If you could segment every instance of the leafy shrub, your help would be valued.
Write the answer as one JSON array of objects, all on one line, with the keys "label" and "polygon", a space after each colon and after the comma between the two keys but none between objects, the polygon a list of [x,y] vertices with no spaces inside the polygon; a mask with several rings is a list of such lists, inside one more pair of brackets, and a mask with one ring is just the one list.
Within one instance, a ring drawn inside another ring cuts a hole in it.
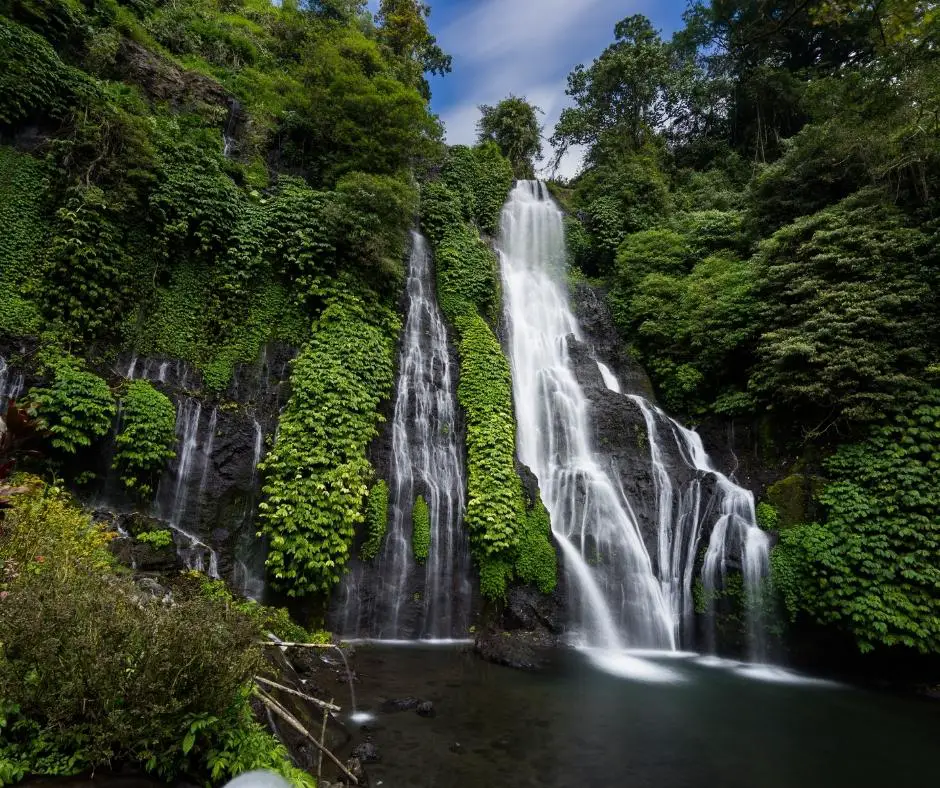
[{"label": "leafy shrub", "polygon": [[760,502],[756,508],[756,516],[758,525],[765,530],[776,530],[779,524],[780,516],[776,508],[772,504],[765,502]]},{"label": "leafy shrub", "polygon": [[143,497],[149,496],[154,490],[154,481],[162,471],[167,461],[175,457],[176,425],[176,411],[171,401],[146,380],[135,380],[130,383],[122,399],[121,429],[116,438],[117,450],[113,466],[120,471],[122,481],[127,488]]},{"label": "leafy shrub", "polygon": [[936,562],[940,541],[936,526],[940,516],[940,496],[935,481],[940,473],[940,458],[936,450],[940,436],[940,393],[934,391],[923,403],[872,428],[866,441],[841,446],[826,463],[831,482],[819,497],[828,512],[824,523],[801,525],[781,532],[781,541],[772,554],[775,585],[780,589],[792,618],[805,615],[821,623],[835,625],[852,634],[863,652],[879,646],[904,646],[925,653],[940,653],[940,568]]},{"label": "leafy shrub", "polygon": [[162,529],[164,530],[157,530],[140,533],[136,538],[139,542],[147,544],[159,549],[170,547],[173,543],[173,536],[170,530]]},{"label": "leafy shrub", "polygon": [[244,614],[208,597],[179,598],[173,606],[143,598],[131,581],[113,573],[106,535],[55,489],[39,487],[33,494],[20,496],[6,514],[0,536],[3,598],[0,602],[0,762],[4,781],[17,780],[28,774],[72,775],[116,762],[129,762],[170,781],[184,774],[224,779],[249,768],[270,767],[309,786],[286,759],[285,750],[252,719],[248,699],[249,683],[262,664],[257,627]]},{"label": "leafy shrub", "polygon": [[108,433],[116,411],[114,399],[106,381],[93,373],[83,370],[77,360],[63,357],[55,366],[51,385],[32,389],[29,394],[33,409],[38,417],[40,427],[49,433],[52,446],[66,453],[73,454],[83,447],[88,447],[97,439]]},{"label": "leafy shrub", "polygon": [[429,507],[425,499],[419,495],[415,501],[412,513],[412,547],[415,558],[419,564],[423,564],[429,556],[430,542],[430,528],[431,528]]},{"label": "leafy shrub", "polygon": [[388,484],[383,480],[379,480],[373,486],[369,493],[366,521],[368,528],[368,537],[361,547],[359,553],[361,560],[373,560],[381,551],[387,531],[389,498]]},{"label": "leafy shrub", "polygon": [[309,631],[293,620],[286,608],[277,608],[259,604],[253,600],[236,598],[224,581],[211,579],[199,572],[193,571],[183,573],[173,586],[175,596],[185,598],[199,596],[216,601],[236,610],[249,618],[263,635],[272,634],[285,642],[308,643],[329,643],[331,638],[330,633]]}]

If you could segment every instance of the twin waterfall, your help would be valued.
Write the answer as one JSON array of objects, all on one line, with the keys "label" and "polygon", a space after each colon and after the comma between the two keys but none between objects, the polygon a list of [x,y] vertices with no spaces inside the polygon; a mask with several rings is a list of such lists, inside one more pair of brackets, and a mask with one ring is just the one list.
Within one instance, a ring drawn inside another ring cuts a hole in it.
[{"label": "twin waterfall", "polygon": [[[644,502],[630,499],[615,460],[594,446],[595,413],[569,354],[570,342],[583,342],[581,329],[569,306],[564,282],[566,261],[562,216],[539,181],[519,182],[504,208],[499,246],[507,344],[512,370],[519,459],[536,474],[567,575],[572,639],[578,645],[610,652],[632,649],[676,650],[697,642],[712,651],[716,602],[732,569],[742,574],[751,634],[750,657],[763,661],[759,596],[768,570],[768,539],[756,524],[753,495],[714,468],[697,433],[680,425],[647,400],[622,390],[614,371],[596,359],[597,373],[617,408],[630,409],[650,448],[643,467],[652,471],[652,482],[643,489]],[[407,288],[407,321],[403,332],[388,470],[390,507],[387,537],[380,553],[372,563],[354,560],[342,587],[332,626],[345,636],[385,639],[448,639],[467,635],[470,618],[472,569],[462,520],[466,485],[455,397],[455,371],[441,314],[435,302],[431,258],[424,238],[414,233]],[[425,499],[430,517],[430,551],[424,567],[415,560],[412,537],[415,500]],[[707,614],[704,633],[696,633],[694,587]]]},{"label": "twin waterfall", "polygon": [[[454,374],[444,322],[435,299],[430,253],[425,238],[414,232],[407,285],[408,312],[402,338],[397,392],[392,425],[391,477],[389,487],[390,513],[387,538],[372,567],[357,562],[343,581],[340,616],[334,625],[345,635],[389,639],[446,639],[465,636],[469,627],[472,589],[469,547],[463,520],[466,486],[461,442],[458,434]],[[413,513],[418,495],[426,502],[430,523],[430,546],[424,567],[415,560],[412,536]]]},{"label": "twin waterfall", "polygon": [[[656,517],[654,538],[647,538],[615,468],[592,444],[591,407],[569,357],[569,339],[582,340],[579,324],[568,306],[564,283],[565,251],[562,216],[541,182],[519,182],[503,211],[500,254],[517,422],[517,446],[520,459],[536,473],[563,558],[576,608],[574,635],[582,645],[608,650],[630,648],[674,650],[693,641],[693,584],[699,547],[706,525],[713,522],[701,571],[702,592],[709,607],[734,561],[741,567],[752,625],[751,659],[764,658],[759,632],[760,592],[768,567],[768,539],[756,524],[753,496],[713,468],[697,433],[684,428],[642,397],[628,395],[643,417],[650,446]],[[689,481],[678,489],[666,459],[666,442],[672,442],[688,470]],[[619,395],[621,386],[609,368],[597,363],[607,389]],[[703,496],[704,479],[713,479],[713,493]]]}]

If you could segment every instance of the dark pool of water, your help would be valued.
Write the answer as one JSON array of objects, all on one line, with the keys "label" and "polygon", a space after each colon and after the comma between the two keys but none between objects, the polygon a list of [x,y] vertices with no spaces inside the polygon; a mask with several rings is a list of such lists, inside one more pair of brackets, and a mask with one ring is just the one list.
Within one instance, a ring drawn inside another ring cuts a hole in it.
[{"label": "dark pool of water", "polygon": [[[496,785],[517,788],[842,788],[940,787],[940,703],[884,695],[826,683],[779,683],[744,676],[728,666],[705,666],[690,658],[652,658],[610,666],[634,678],[600,671],[581,653],[560,654],[557,665],[543,674],[529,674],[484,663],[462,648],[370,645],[358,647],[355,659],[359,708],[374,712],[374,731],[356,734],[358,740],[370,735],[381,753],[382,762],[368,766],[373,786],[385,788],[489,788]],[[414,712],[382,713],[383,700],[411,696],[433,701],[437,717],[422,718]]]}]

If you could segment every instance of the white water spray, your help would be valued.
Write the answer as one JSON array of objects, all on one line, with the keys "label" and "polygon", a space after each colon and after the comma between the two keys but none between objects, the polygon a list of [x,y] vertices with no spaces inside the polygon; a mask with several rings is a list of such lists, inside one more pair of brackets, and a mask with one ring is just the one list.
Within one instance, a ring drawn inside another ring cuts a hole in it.
[{"label": "white water spray", "polygon": [[580,337],[580,328],[568,305],[561,279],[564,263],[564,237],[561,214],[540,182],[519,182],[503,210],[500,244],[503,287],[509,330],[519,458],[538,476],[543,499],[551,516],[552,530],[564,552],[564,561],[580,603],[579,634],[586,645],[616,650],[625,646],[676,649],[674,621],[628,501],[590,442],[589,403],[576,379],[568,354],[568,336]]},{"label": "white water spray", "polygon": [[[656,543],[652,556],[643,540],[636,517],[616,473],[590,444],[590,408],[568,358],[568,338],[581,339],[580,328],[568,305],[562,282],[565,249],[561,215],[540,182],[520,182],[511,194],[502,216],[501,259],[518,428],[517,440],[520,459],[536,473],[568,573],[580,601],[579,633],[584,644],[594,647],[672,649],[695,638],[692,590],[697,554],[707,524],[714,521],[702,570],[703,587],[709,600],[723,587],[729,568],[741,568],[747,600],[752,660],[761,661],[766,657],[761,622],[761,590],[768,572],[768,537],[756,524],[753,495],[713,467],[698,434],[680,425],[642,397],[629,395],[643,415],[649,440],[655,501]],[[673,444],[692,477],[678,485],[664,449]],[[596,362],[607,389],[620,394],[620,383],[606,364]],[[715,490],[705,501],[702,482],[711,475]]]}]

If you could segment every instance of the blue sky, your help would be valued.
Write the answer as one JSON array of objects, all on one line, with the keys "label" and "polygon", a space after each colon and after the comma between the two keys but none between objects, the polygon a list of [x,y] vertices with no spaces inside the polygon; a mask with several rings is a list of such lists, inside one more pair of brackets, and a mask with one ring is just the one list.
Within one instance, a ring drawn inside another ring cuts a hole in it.
[{"label": "blue sky", "polygon": [[[613,27],[618,20],[635,13],[646,14],[667,38],[679,27],[686,0],[426,0],[431,6],[430,26],[444,50],[453,56],[453,73],[432,80],[432,106],[445,122],[449,144],[473,143],[479,103],[494,104],[511,93],[524,96],[544,110],[545,133],[548,137],[567,99],[565,92],[567,74],[579,63],[589,64],[613,39]],[[580,157],[576,154],[562,164],[562,175],[572,175],[577,169]]]}]

